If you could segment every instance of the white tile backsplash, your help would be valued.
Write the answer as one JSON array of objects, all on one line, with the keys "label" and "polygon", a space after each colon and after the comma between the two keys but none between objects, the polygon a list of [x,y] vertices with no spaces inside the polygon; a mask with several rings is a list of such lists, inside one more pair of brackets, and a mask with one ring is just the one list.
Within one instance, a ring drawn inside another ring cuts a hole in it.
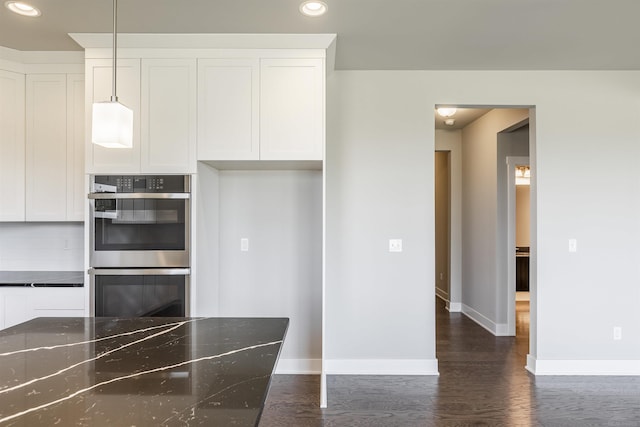
[{"label": "white tile backsplash", "polygon": [[84,223],[0,223],[0,270],[11,271],[31,270],[36,271],[50,270],[55,271],[84,270]]}]

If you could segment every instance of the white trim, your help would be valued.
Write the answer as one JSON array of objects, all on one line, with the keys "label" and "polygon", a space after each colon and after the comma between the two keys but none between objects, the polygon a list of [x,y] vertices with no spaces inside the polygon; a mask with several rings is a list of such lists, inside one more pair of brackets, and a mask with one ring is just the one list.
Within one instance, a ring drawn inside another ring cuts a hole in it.
[{"label": "white trim", "polygon": [[335,375],[439,375],[437,359],[329,359],[325,361],[325,373]]},{"label": "white trim", "polygon": [[80,51],[20,51],[0,46],[0,69],[25,74],[84,74],[84,52]]},{"label": "white trim", "polygon": [[447,308],[449,312],[462,312],[462,303],[459,303],[449,302]]},{"label": "white trim", "polygon": [[310,374],[317,375],[321,373],[321,369],[322,363],[321,359],[279,359],[275,370],[275,374]]},{"label": "white trim", "polygon": [[496,327],[495,336],[513,336],[515,335],[511,333],[509,329],[509,325],[505,323],[499,323],[495,325]]},{"label": "white trim", "polygon": [[80,50],[74,51],[22,51],[0,46],[0,59],[26,64],[84,64],[84,52]]},{"label": "white trim", "polygon": [[526,359],[527,363],[525,367],[526,370],[535,375],[536,373],[536,358],[530,354],[527,354],[527,358]]},{"label": "white trim", "polygon": [[436,292],[436,296],[442,300],[448,303],[449,301],[449,297],[448,292],[437,287],[435,288]]},{"label": "white trim", "polygon": [[536,359],[532,356],[528,354],[526,369],[537,376],[556,375],[597,376],[640,376],[640,360],[544,360]]},{"label": "white trim", "polygon": [[[118,33],[118,48],[130,48],[195,49],[328,49],[334,42],[337,36],[336,34],[186,34]],[[68,33],[71,38],[84,48],[112,48],[112,33]]]},{"label": "white trim", "polygon": [[515,306],[516,294],[516,262],[515,258],[516,238],[516,194],[515,169],[517,165],[529,165],[529,156],[506,156],[507,176],[507,240],[503,243],[506,247],[507,261],[506,265],[507,269],[506,273],[507,281],[507,319],[506,330],[503,335],[512,336],[516,336],[516,310]]},{"label": "white trim", "polygon": [[[184,48],[180,49],[122,48],[118,48],[118,59],[137,59],[141,58],[150,59],[221,59],[274,58],[284,58],[288,59],[299,58],[326,58],[326,51],[318,49],[190,49]],[[112,59],[112,50],[108,48],[88,48],[85,52],[85,59]]]},{"label": "white trim", "polygon": [[436,297],[440,298],[442,300],[446,303],[445,307],[448,312],[461,312],[462,310],[462,304],[458,302],[452,302],[447,298],[448,294],[447,296],[440,295],[442,294],[446,294],[445,292],[440,290],[436,287]]},{"label": "white trim", "polygon": [[496,336],[509,336],[508,331],[508,325],[503,323],[502,324],[494,322],[485,316],[465,304],[462,304],[462,313],[482,327],[491,333]]}]

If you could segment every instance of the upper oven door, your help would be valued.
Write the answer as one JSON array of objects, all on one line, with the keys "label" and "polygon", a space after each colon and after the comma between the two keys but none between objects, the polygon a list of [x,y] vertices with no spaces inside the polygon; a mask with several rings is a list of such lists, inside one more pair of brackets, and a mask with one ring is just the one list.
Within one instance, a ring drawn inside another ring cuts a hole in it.
[{"label": "upper oven door", "polygon": [[90,263],[92,267],[181,267],[189,266],[189,243],[190,193],[91,193],[89,197],[90,201],[90,230],[91,236]]}]

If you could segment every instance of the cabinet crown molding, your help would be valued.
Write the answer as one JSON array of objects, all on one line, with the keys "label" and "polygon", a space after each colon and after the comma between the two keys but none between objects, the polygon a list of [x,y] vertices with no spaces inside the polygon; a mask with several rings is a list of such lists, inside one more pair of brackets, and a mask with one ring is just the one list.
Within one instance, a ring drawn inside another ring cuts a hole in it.
[{"label": "cabinet crown molding", "polygon": [[[329,49],[335,42],[337,35],[333,34],[172,34],[130,33],[118,33],[118,48],[155,48],[178,49]],[[84,48],[112,48],[112,33],[69,33],[69,36]]]}]

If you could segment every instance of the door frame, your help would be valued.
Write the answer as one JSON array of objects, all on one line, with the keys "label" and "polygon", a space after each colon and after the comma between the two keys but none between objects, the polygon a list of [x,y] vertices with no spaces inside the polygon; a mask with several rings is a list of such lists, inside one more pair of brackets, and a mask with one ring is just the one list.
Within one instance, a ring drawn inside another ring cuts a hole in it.
[{"label": "door frame", "polygon": [[515,252],[516,242],[516,193],[515,170],[516,166],[530,166],[530,156],[507,156],[506,160],[507,170],[507,203],[508,213],[506,246],[507,250],[506,253],[509,254],[507,261],[507,334],[510,336],[516,336],[516,264]]}]

